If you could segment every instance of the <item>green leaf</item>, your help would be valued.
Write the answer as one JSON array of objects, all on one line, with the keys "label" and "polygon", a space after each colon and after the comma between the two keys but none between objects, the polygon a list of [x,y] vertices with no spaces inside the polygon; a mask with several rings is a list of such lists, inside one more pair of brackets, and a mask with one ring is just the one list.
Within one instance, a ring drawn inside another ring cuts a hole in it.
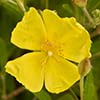
[{"label": "green leaf", "polygon": [[62,5],[63,7],[66,11],[68,13],[72,15],[73,15],[73,10],[72,6],[71,6],[68,4],[64,4]]},{"label": "green leaf", "polygon": [[87,6],[89,10],[89,11],[93,11],[94,9],[99,8],[100,10],[100,1],[98,0],[88,0],[88,2]]},{"label": "green leaf", "polygon": [[42,89],[40,92],[36,93],[33,94],[40,100],[52,100],[50,95],[46,90]]},{"label": "green leaf", "polygon": [[1,6],[6,9],[8,9],[6,10],[10,12],[8,13],[13,13],[17,16],[15,17],[19,16],[19,18],[22,14],[23,15],[22,11],[21,11],[16,2],[16,0],[0,0]]},{"label": "green leaf", "polygon": [[94,53],[100,52],[100,36],[97,37],[93,40],[92,45],[91,52]]},{"label": "green leaf", "polygon": [[8,51],[7,50],[5,41],[1,38],[0,39],[0,48],[1,46],[0,51],[0,65],[1,69],[0,67],[1,71],[4,66],[8,58]]},{"label": "green leaf", "polygon": [[[15,88],[15,83],[14,85],[15,81],[13,77],[12,77],[8,74],[7,73],[5,79],[6,77],[6,89],[8,93],[12,92]],[[10,85],[10,86],[9,87],[9,85]]]},{"label": "green leaf", "polygon": [[75,100],[71,94],[70,93],[66,93],[68,94],[64,95],[57,99],[58,100]]},{"label": "green leaf", "polygon": [[87,76],[85,81],[84,94],[84,100],[97,100],[97,97],[94,85],[93,77],[92,70]]},{"label": "green leaf", "polygon": [[100,91],[100,57],[98,57],[92,60],[93,70],[94,81],[95,87],[96,88],[99,100],[100,100],[100,93],[99,95],[100,92],[97,91]]}]

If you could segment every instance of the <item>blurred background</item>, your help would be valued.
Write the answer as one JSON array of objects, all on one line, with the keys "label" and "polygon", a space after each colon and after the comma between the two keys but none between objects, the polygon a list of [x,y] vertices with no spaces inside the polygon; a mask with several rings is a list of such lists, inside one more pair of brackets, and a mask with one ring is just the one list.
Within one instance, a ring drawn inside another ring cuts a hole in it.
[{"label": "blurred background", "polygon": [[[58,13],[59,16],[64,17],[75,17],[77,21],[83,25],[89,32],[91,37],[92,43],[91,51],[92,55],[91,62],[92,66],[93,66],[91,71],[87,76],[85,79],[84,92],[84,100],[100,100],[100,0],[87,0],[89,1],[83,0],[37,0],[0,0],[0,100],[78,100],[79,98],[79,82],[78,82],[75,84],[68,90],[62,93],[58,94],[52,94],[46,91],[44,87],[41,92],[37,93],[32,93],[25,89],[22,85],[17,82],[15,78],[6,73],[5,74],[5,69],[4,67],[8,60],[11,60],[18,57],[27,52],[26,50],[23,50],[17,47],[10,43],[10,39],[11,33],[14,28],[16,25],[22,18],[24,14],[23,11],[18,4],[18,2],[22,2],[27,10],[32,6],[38,9],[40,9],[42,10],[48,7],[49,9],[54,10]],[[86,3],[87,1],[87,5]]]}]

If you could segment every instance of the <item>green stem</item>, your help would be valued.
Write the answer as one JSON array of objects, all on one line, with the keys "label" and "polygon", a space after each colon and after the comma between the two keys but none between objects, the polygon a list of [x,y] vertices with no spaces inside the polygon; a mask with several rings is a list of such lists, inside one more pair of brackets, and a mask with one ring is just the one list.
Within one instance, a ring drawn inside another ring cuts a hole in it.
[{"label": "green stem", "polygon": [[18,0],[16,0],[17,3],[20,8],[23,12],[26,12],[26,10],[24,6],[24,3],[22,1]]},{"label": "green stem", "polygon": [[84,6],[83,11],[85,15],[88,19],[91,24],[94,24],[94,21],[93,20],[86,7],[85,8]]},{"label": "green stem", "polygon": [[45,8],[48,9],[49,7],[49,0],[45,0]]},{"label": "green stem", "polygon": [[100,57],[100,52],[98,52],[94,54],[93,55],[91,59],[91,61],[99,57]]},{"label": "green stem", "polygon": [[78,98],[72,89],[70,87],[69,91],[70,91],[72,95],[75,100],[80,100]]},{"label": "green stem", "polygon": [[99,25],[94,32],[90,34],[91,36],[91,38],[93,38],[99,35],[100,35],[100,25]]},{"label": "green stem", "polygon": [[3,99],[4,96],[6,96],[6,85],[5,76],[5,72],[3,73],[1,73],[1,78],[2,84],[2,99],[5,100],[7,99]]},{"label": "green stem", "polygon": [[8,2],[14,5],[16,5],[16,2],[12,0],[8,0]]},{"label": "green stem", "polygon": [[83,95],[84,97],[84,76],[81,76],[80,81],[80,100],[84,100]]},{"label": "green stem", "polygon": [[95,32],[94,32],[90,34],[91,39],[99,35],[99,33]]},{"label": "green stem", "polygon": [[4,96],[3,99],[5,100],[9,100],[23,92],[25,89],[24,87],[20,87],[18,88],[10,93],[10,94]]}]

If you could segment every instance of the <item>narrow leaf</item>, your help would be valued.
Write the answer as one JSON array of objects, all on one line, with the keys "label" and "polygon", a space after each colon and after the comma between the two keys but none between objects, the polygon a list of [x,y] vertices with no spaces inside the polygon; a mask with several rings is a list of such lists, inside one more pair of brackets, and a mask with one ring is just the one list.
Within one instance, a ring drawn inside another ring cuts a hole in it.
[{"label": "narrow leaf", "polygon": [[97,97],[94,85],[93,77],[92,70],[87,76],[85,81],[84,94],[84,100],[97,100]]},{"label": "narrow leaf", "polygon": [[35,93],[34,95],[40,100],[52,100],[51,97],[48,92],[42,89],[39,93]]}]

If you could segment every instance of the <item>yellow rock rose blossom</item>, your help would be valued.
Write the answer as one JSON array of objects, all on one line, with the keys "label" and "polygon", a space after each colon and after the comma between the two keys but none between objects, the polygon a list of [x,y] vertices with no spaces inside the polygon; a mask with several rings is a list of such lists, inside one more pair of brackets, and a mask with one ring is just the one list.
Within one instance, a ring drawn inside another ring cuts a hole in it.
[{"label": "yellow rock rose blossom", "polygon": [[44,84],[47,90],[52,93],[59,93],[64,91],[70,88],[75,82],[79,80],[80,76],[78,70],[78,66],[71,62],[73,62],[80,63],[84,58],[89,57],[90,57],[90,51],[91,41],[89,35],[89,34],[73,17],[71,18],[61,18],[53,11],[46,9],[45,10],[41,12],[41,16],[35,8],[31,7],[28,12],[26,12],[22,20],[17,25],[13,31],[12,34],[11,38],[11,42],[17,46],[23,49],[32,50],[33,52],[28,53],[14,60],[8,62],[5,67],[6,67],[6,72],[7,72],[13,76],[29,90],[32,92],[39,92],[42,88]]}]

